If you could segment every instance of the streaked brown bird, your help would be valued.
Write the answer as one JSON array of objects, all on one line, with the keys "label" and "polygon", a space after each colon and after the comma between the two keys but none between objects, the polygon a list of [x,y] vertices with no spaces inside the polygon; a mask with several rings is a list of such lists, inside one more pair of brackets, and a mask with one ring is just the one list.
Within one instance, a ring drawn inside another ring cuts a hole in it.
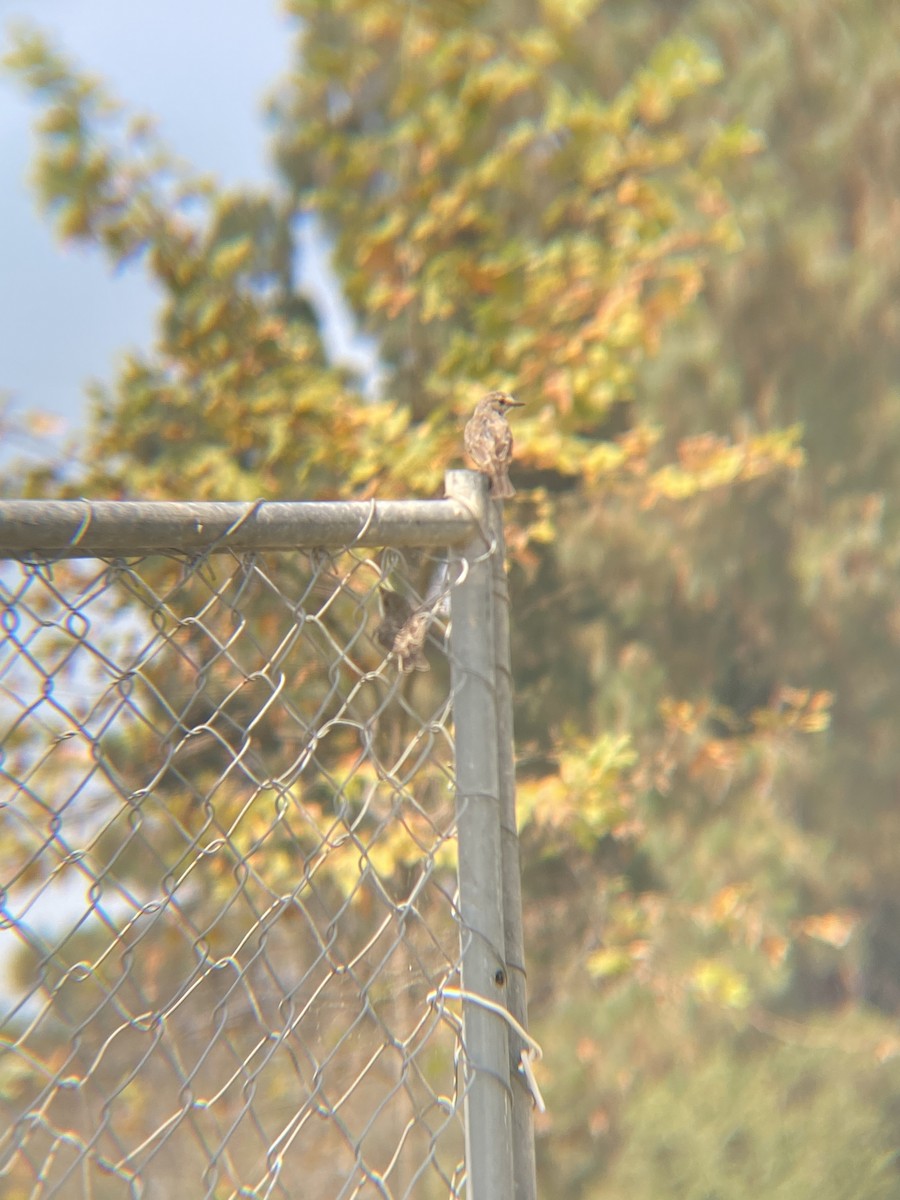
[{"label": "streaked brown bird", "polygon": [[510,408],[519,407],[524,404],[505,391],[491,391],[479,401],[465,428],[464,439],[466,452],[477,468],[491,477],[491,495],[495,498],[502,499],[511,497],[516,493],[507,475],[513,448],[513,439],[506,414]]},{"label": "streaked brown bird", "polygon": [[375,632],[375,638],[381,646],[396,657],[401,673],[406,674],[415,671],[428,671],[430,667],[423,648],[432,614],[428,609],[413,608],[405,596],[389,588],[380,586],[378,590],[382,613],[382,619]]}]

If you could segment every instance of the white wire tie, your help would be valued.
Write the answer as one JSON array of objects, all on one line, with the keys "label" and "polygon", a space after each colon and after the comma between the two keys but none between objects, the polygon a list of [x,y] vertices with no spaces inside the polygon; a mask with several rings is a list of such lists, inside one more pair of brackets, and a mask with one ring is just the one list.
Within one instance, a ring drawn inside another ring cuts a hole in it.
[{"label": "white wire tie", "polygon": [[457,999],[475,1004],[503,1018],[526,1044],[525,1048],[521,1051],[519,1069],[524,1077],[535,1108],[541,1114],[547,1110],[533,1071],[533,1064],[541,1060],[543,1053],[539,1043],[527,1032],[513,1015],[499,1003],[488,998],[464,989],[449,987],[432,992],[426,998],[428,1003],[434,1005],[436,1000],[446,998]]}]

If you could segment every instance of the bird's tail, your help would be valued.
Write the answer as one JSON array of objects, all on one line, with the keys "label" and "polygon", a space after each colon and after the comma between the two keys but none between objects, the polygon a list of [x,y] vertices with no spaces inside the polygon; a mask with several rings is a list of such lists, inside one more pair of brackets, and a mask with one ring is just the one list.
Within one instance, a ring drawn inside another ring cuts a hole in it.
[{"label": "bird's tail", "polygon": [[504,472],[492,476],[491,485],[491,494],[494,499],[505,499],[513,497],[516,494],[515,489],[511,483],[507,474]]}]

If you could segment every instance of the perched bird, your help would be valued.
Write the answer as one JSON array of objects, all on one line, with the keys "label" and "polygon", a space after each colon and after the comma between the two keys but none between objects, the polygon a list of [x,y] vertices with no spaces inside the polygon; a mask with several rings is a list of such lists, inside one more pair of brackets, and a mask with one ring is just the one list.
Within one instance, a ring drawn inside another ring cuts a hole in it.
[{"label": "perched bird", "polygon": [[381,585],[378,590],[382,613],[382,619],[375,632],[375,637],[379,644],[389,652],[396,656],[401,673],[405,674],[414,671],[428,671],[430,667],[423,650],[424,642],[432,616],[428,608],[413,608],[403,595]]},{"label": "perched bird", "polygon": [[522,406],[522,403],[505,391],[491,391],[479,401],[465,428],[464,438],[466,452],[477,468],[491,477],[491,496],[501,499],[513,496],[515,491],[508,477],[508,467],[512,455],[513,439],[506,415],[509,408]]}]

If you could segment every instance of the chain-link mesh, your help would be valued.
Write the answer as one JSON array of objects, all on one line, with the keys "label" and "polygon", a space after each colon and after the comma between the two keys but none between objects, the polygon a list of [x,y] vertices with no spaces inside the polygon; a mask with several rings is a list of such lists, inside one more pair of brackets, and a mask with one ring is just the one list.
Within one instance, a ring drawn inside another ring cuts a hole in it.
[{"label": "chain-link mesh", "polygon": [[449,567],[440,552],[341,550],[0,563],[0,874],[3,886],[0,941],[0,1184],[8,1197],[291,1197],[442,1197],[462,1195],[465,1187],[461,1024],[434,996],[460,984],[460,922],[456,891],[451,682],[446,650]]}]

